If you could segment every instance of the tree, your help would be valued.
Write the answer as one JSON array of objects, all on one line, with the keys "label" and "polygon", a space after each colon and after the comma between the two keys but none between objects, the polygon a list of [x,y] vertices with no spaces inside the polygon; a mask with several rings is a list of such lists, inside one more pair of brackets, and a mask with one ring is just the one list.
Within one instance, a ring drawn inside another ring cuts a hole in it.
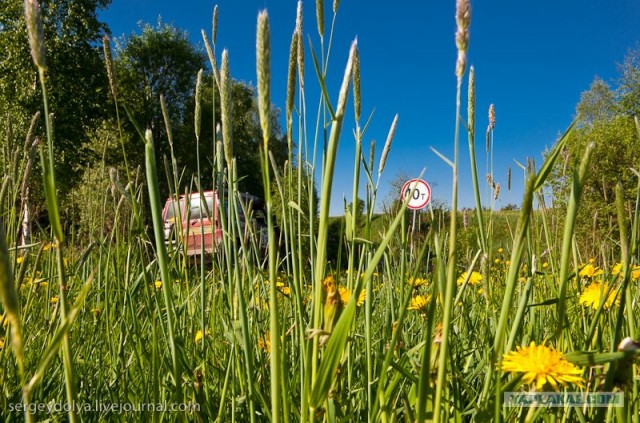
[{"label": "tree", "polygon": [[[174,151],[179,171],[185,170],[186,177],[181,182],[181,190],[189,186],[197,168],[195,157],[196,142],[194,132],[195,86],[198,71],[206,67],[204,54],[191,44],[186,33],[172,26],[160,22],[155,27],[143,25],[141,35],[134,34],[117,42],[115,63],[120,99],[143,129],[150,128],[153,134],[158,157],[169,156],[169,144],[159,98],[164,95],[174,141]],[[240,190],[260,196],[264,196],[259,157],[261,135],[254,87],[234,80],[232,86],[232,113],[233,140]],[[213,156],[215,123],[220,121],[220,99],[218,91],[213,92],[213,78],[210,73],[203,76],[201,104],[202,114],[200,142],[202,184],[204,188],[213,188],[213,182],[210,177],[215,160]],[[286,143],[280,128],[277,108],[273,108],[271,149],[277,164],[282,167],[287,158]],[[131,148],[126,148],[141,160],[141,143],[133,135]],[[163,167],[160,167],[160,180],[165,181]],[[134,135],[135,129],[129,124],[128,131]],[[213,107],[215,97],[215,115]]]},{"label": "tree", "polygon": [[623,63],[618,69],[620,76],[618,83],[617,95],[619,98],[619,107],[622,113],[632,116],[640,116],[640,46],[633,50],[629,51]]},{"label": "tree", "polygon": [[618,220],[615,205],[615,185],[621,183],[625,193],[626,201],[635,200],[636,195],[637,179],[630,169],[637,169],[640,162],[640,139],[634,122],[633,115],[640,112],[640,108],[636,108],[637,98],[632,98],[640,92],[640,86],[638,52],[631,52],[620,69],[622,74],[619,80],[620,85],[612,89],[603,81],[596,77],[589,90],[581,94],[581,99],[576,108],[578,116],[578,126],[568,139],[564,153],[564,160],[559,161],[550,180],[554,197],[554,207],[562,216],[565,212],[573,178],[573,169],[577,168],[588,143],[594,143],[594,149],[583,191],[575,235],[589,254],[596,254],[600,244],[599,240],[610,235],[611,225]]},{"label": "tree", "polygon": [[[108,84],[98,41],[109,31],[106,25],[98,20],[97,12],[107,7],[111,0],[41,0],[41,5],[46,46],[47,84],[50,111],[54,113],[56,169],[61,192],[67,192],[74,184],[83,167],[92,160],[91,152],[86,148],[90,140],[88,132],[99,125],[106,113]],[[5,116],[10,115],[16,135],[25,135],[31,118],[37,111],[42,111],[42,97],[36,69],[32,62],[23,14],[23,2],[19,0],[3,0],[0,4],[0,49],[3,53],[0,57],[0,114],[3,118],[0,122],[0,127],[5,125]]]},{"label": "tree", "polygon": [[[158,156],[169,155],[169,145],[165,122],[160,103],[160,94],[164,97],[171,129],[177,145],[193,140],[193,132],[186,134],[185,121],[189,101],[193,98],[196,78],[198,71],[205,67],[205,56],[190,43],[186,32],[159,21],[155,28],[148,24],[141,27],[141,33],[132,35],[116,40],[116,50],[115,67],[118,90],[118,101],[124,104],[141,129],[151,129]],[[132,154],[133,164],[143,159],[142,146],[132,124],[125,118],[125,128],[133,135],[131,145],[127,150]]]}]

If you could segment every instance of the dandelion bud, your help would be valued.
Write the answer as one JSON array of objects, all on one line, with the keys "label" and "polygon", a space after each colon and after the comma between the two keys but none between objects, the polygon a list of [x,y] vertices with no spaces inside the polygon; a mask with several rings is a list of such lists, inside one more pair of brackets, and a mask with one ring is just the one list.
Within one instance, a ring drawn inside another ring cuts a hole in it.
[{"label": "dandelion bud", "polygon": [[383,150],[378,170],[378,174],[381,174],[385,166],[386,162],[395,133],[398,121],[398,115],[396,114],[393,121],[386,141]]},{"label": "dandelion bud", "polygon": [[263,137],[263,141],[265,152],[268,148],[268,144],[270,131],[270,31],[268,17],[266,10],[261,12],[258,17],[257,40],[256,48],[257,58],[258,101],[260,121]]},{"label": "dandelion bud", "polygon": [[336,285],[335,279],[331,276],[327,276],[323,281],[323,285],[325,293],[324,318],[324,323],[323,330],[327,333],[331,333],[341,314],[343,307],[343,303]]},{"label": "dandelion bud", "polygon": [[25,0],[24,2],[25,18],[29,41],[31,49],[31,55],[36,66],[42,71],[46,69],[45,55],[44,32],[42,22],[41,10],[37,0]]}]

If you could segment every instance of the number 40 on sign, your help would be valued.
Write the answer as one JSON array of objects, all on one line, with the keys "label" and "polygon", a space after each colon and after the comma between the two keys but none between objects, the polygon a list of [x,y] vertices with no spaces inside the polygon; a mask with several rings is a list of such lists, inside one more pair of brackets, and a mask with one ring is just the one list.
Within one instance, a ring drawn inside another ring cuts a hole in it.
[{"label": "number 40 on sign", "polygon": [[402,201],[405,201],[409,198],[407,205],[408,209],[417,210],[424,208],[429,202],[431,198],[431,190],[428,184],[423,179],[411,179],[404,184],[401,191],[401,197]]}]

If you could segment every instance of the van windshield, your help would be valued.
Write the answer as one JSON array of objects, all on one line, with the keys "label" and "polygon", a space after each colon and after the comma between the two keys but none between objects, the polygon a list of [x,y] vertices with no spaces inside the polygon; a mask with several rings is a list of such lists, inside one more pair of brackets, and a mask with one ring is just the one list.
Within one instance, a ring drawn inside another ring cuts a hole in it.
[{"label": "van windshield", "polygon": [[205,218],[211,218],[213,211],[213,197],[209,196],[205,197],[205,202],[203,203],[200,196],[195,196],[190,199],[190,207],[189,220],[197,220]]},{"label": "van windshield", "polygon": [[181,208],[180,206],[182,202],[181,200],[180,202],[172,200],[167,210],[165,218],[165,221],[169,222],[173,222],[176,218],[177,216],[181,215]]}]

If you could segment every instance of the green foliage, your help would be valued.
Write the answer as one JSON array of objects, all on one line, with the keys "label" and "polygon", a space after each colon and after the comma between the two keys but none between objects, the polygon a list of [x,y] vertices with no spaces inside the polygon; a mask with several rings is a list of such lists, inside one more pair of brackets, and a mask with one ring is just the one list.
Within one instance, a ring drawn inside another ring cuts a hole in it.
[{"label": "green foliage", "polygon": [[640,88],[638,51],[630,52],[624,64],[621,68],[620,85],[613,89],[605,82],[597,77],[591,85],[590,89],[582,94],[580,102],[576,108],[579,118],[579,125],[568,140],[562,158],[555,167],[551,181],[554,199],[554,208],[560,218],[565,214],[574,173],[588,144],[593,142],[595,146],[587,177],[585,181],[582,204],[578,213],[576,229],[576,237],[582,250],[593,256],[599,253],[600,240],[616,235],[610,231],[611,224],[617,222],[614,191],[617,183],[622,183],[627,202],[635,200],[637,180],[631,169],[637,169],[640,162],[640,141],[632,115],[640,111],[635,105]]},{"label": "green foliage", "polygon": [[[75,185],[76,177],[82,172],[82,168],[94,158],[87,148],[90,138],[87,132],[98,125],[105,116],[107,101],[107,83],[99,42],[104,34],[108,32],[107,26],[98,20],[97,13],[109,4],[110,0],[46,0],[41,2],[46,46],[47,86],[50,107],[54,112],[56,170],[61,189],[66,192]],[[0,57],[0,116],[12,115],[15,131],[21,139],[26,134],[30,119],[38,111],[42,111],[42,96],[36,70],[31,58],[23,14],[23,2],[19,0],[5,0],[0,3],[0,49],[3,53]],[[6,124],[2,120],[0,130]],[[44,132],[40,126],[37,132]]]},{"label": "green foliage", "polygon": [[[205,55],[191,44],[185,32],[171,25],[159,22],[155,27],[148,25],[143,26],[140,34],[133,34],[117,41],[115,64],[118,84],[119,98],[133,115],[142,129],[151,129],[158,157],[169,157],[170,147],[166,127],[160,104],[160,94],[165,98],[178,170],[185,171],[186,177],[180,181],[180,189],[191,186],[191,176],[196,173],[194,122],[195,84],[198,71],[206,67]],[[234,150],[243,153],[236,156],[239,190],[260,196],[265,195],[260,171],[259,151],[261,133],[254,87],[241,82],[233,81],[231,89],[233,140]],[[204,74],[201,101],[202,120],[200,149],[202,157],[200,165],[204,188],[211,188],[214,182],[208,177],[212,174],[215,161],[213,156],[215,131],[214,124],[220,121],[220,96],[211,74]],[[270,147],[278,166],[283,166],[287,156],[286,143],[280,129],[278,111],[273,107]],[[133,164],[142,164],[142,144],[132,124],[126,124],[125,128],[129,134],[127,152],[134,154]],[[165,167],[159,166],[159,178],[162,196],[167,193]]]},{"label": "green foliage", "polygon": [[637,168],[640,158],[640,143],[632,118],[618,115],[603,121],[596,121],[591,125],[577,129],[567,144],[564,163],[560,163],[556,168],[552,185],[554,192],[554,204],[558,213],[563,214],[566,207],[572,179],[572,170],[578,165],[581,155],[590,141],[596,144],[583,193],[583,202],[578,215],[576,235],[583,247],[592,246],[588,250],[590,255],[597,254],[598,243],[594,241],[610,235],[609,230],[611,223],[616,221],[614,188],[617,182],[621,182],[625,190],[627,200],[634,200],[637,180],[630,169]]}]

